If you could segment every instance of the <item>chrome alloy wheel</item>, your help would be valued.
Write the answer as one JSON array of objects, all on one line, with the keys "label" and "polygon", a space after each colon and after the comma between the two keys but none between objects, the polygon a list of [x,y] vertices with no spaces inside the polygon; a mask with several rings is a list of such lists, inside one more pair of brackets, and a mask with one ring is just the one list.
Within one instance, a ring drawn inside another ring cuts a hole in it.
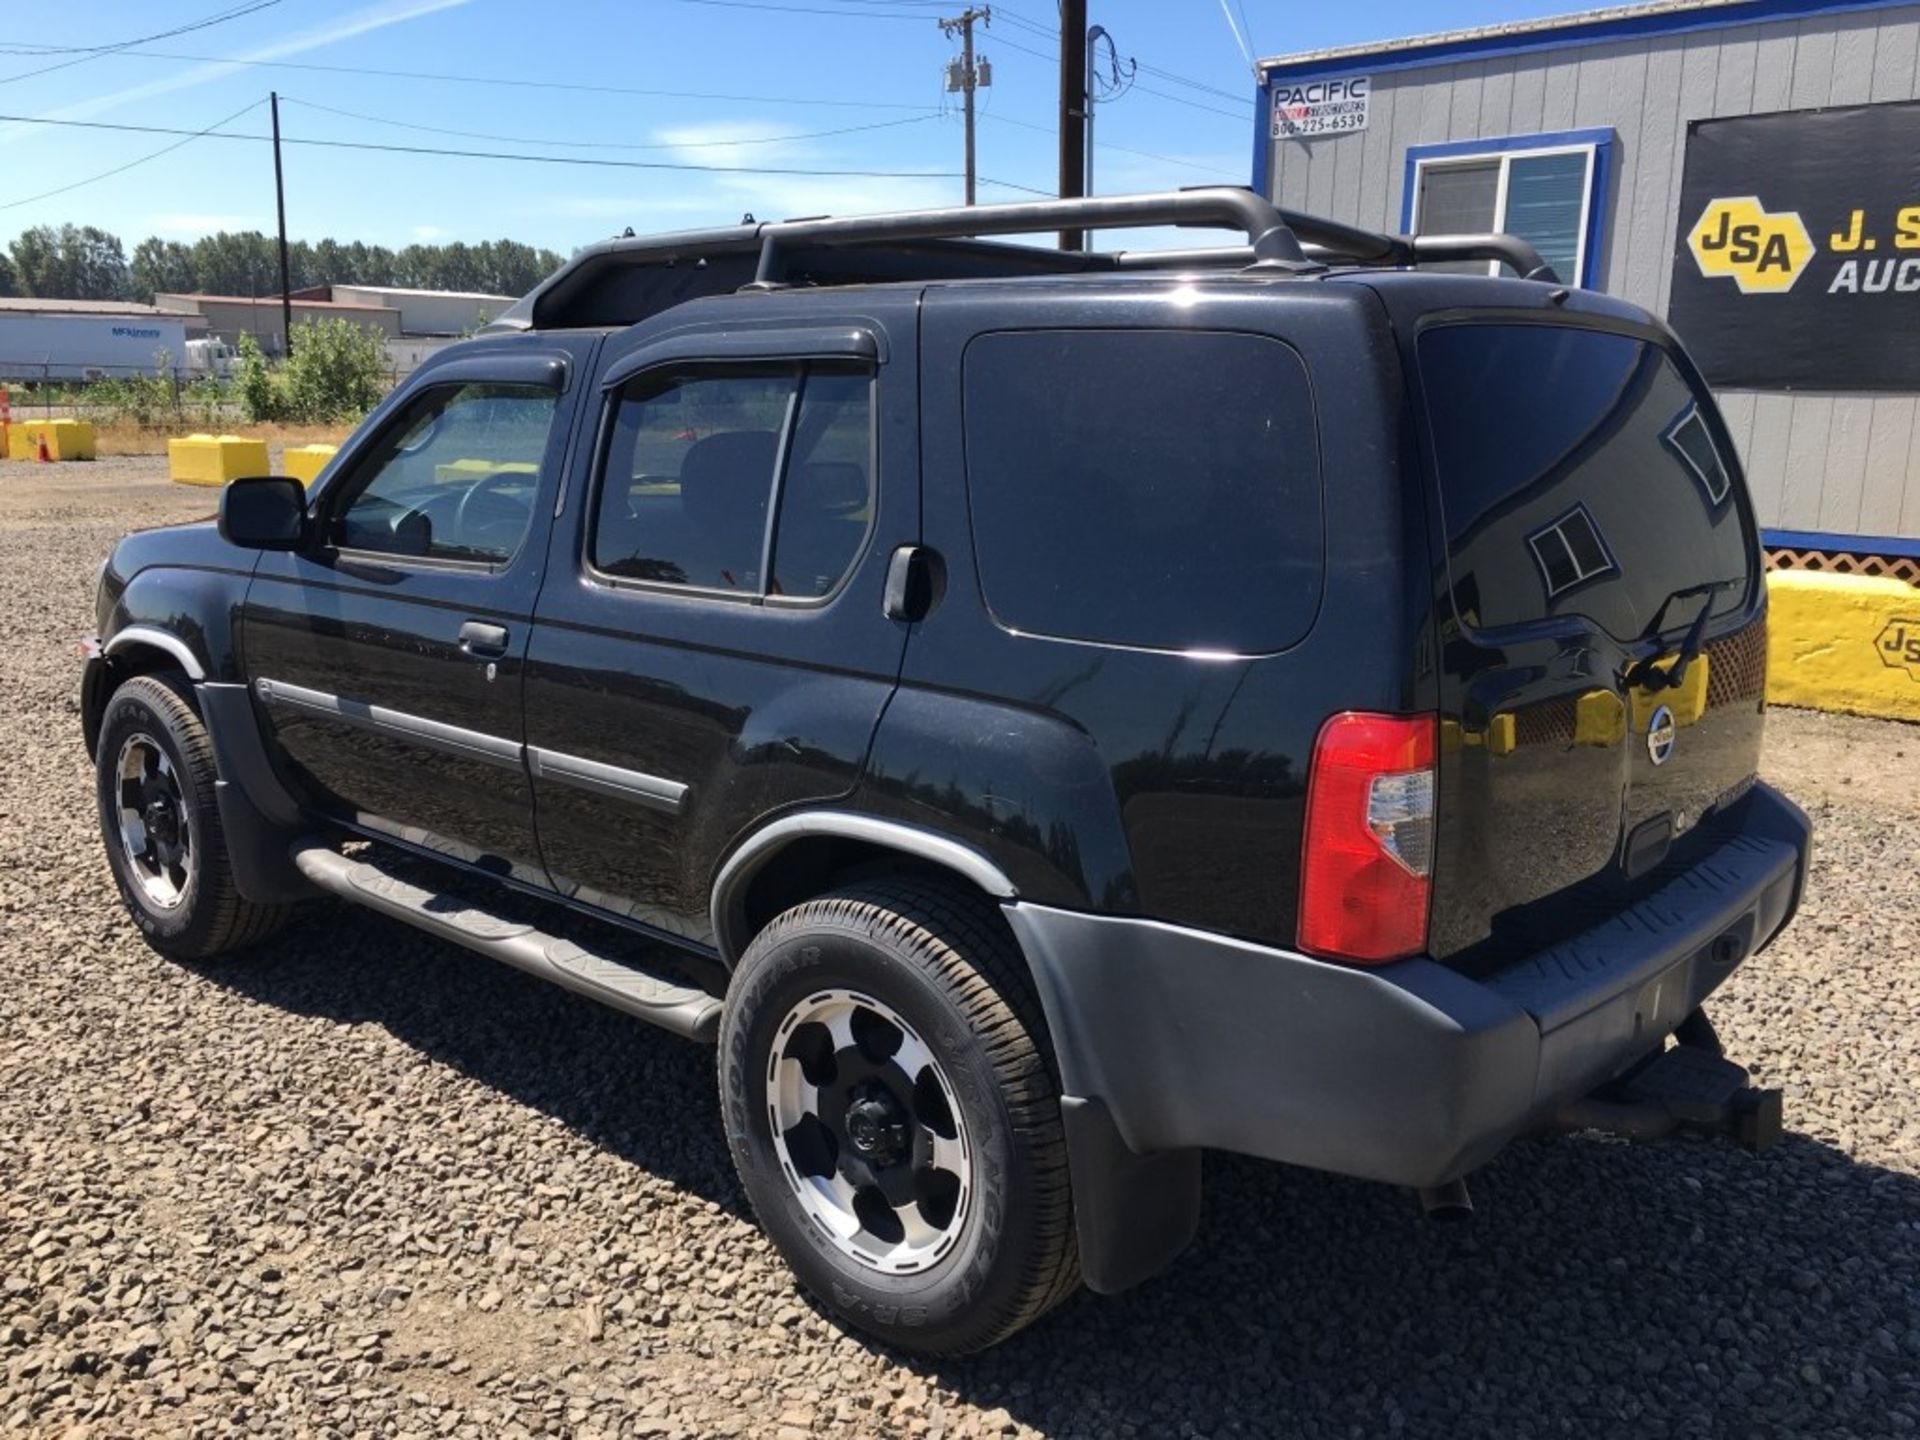
[{"label": "chrome alloy wheel", "polygon": [[182,903],[194,871],[193,831],[190,810],[173,763],[159,742],[144,733],[135,733],[121,747],[116,769],[119,838],[131,872],[151,904],[169,910]]},{"label": "chrome alloy wheel", "polygon": [[924,1041],[896,1011],[869,996],[846,989],[812,993],[789,1012],[774,1035],[767,1077],[767,1099],[772,1137],[783,1175],[808,1218],[844,1255],[885,1274],[910,1274],[925,1270],[947,1255],[963,1231],[973,1187],[973,1155],[954,1091]]}]

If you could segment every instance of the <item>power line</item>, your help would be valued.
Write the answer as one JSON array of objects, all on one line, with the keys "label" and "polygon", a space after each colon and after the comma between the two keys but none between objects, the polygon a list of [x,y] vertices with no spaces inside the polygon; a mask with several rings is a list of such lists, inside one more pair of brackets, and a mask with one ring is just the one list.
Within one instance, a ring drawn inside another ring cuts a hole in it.
[{"label": "power line", "polygon": [[[694,92],[442,72],[429,72],[284,60],[211,56],[169,51],[126,49],[115,53],[132,57],[261,68],[270,68],[377,78],[653,98],[685,99],[760,104],[919,111],[929,108],[923,104],[714,92]],[[0,52],[23,55],[53,53],[36,47],[0,46]]]},{"label": "power line", "polygon": [[[1136,83],[1134,87],[1138,92],[1207,112],[1244,122],[1249,117],[1245,114],[1229,111],[1143,84]],[[1052,63],[1058,63],[1058,53],[1046,53],[1010,40],[1003,35],[995,42],[1019,52]]]},{"label": "power line", "polygon": [[977,178],[980,184],[1009,189],[1050,199],[1056,198],[1053,190],[1034,187],[981,175]]},{"label": "power line", "polygon": [[1220,8],[1236,43],[1250,71],[1256,69],[1256,63],[1249,40],[1242,32],[1239,24],[1235,19],[1227,0],[1220,0]]},{"label": "power line", "polygon": [[[1138,62],[1140,70],[1168,81],[1239,103],[1251,105],[1244,95],[1221,88],[1146,62]],[[1053,43],[1058,38],[1052,30],[1025,18],[1016,12],[1007,11],[1003,6],[996,10],[996,17],[1003,19],[1017,28]],[[1024,52],[1051,61],[1057,60],[1057,53],[1052,50],[1042,53],[1028,49]],[[1001,43],[1011,44],[1016,49],[1026,48],[1002,38]]]},{"label": "power line", "polygon": [[[1218,168],[1178,157],[1164,155],[1102,140],[1101,145],[1102,151],[1113,151],[1150,159],[1163,163],[1184,167],[1217,178],[1223,177],[1231,173]],[[991,112],[984,112],[987,118],[999,123],[1049,135],[1053,133],[1050,127]],[[1229,183],[1238,184],[1243,183],[1237,174]]]},{"label": "power line", "polygon": [[893,13],[878,11],[852,11],[827,7],[772,3],[767,0],[678,0],[684,4],[698,4],[725,8],[835,16],[844,18],[909,20],[922,24],[927,17],[923,14]]},{"label": "power line", "polygon": [[[255,100],[227,117],[200,131],[188,133],[185,137],[148,154],[105,171],[39,194],[0,203],[0,210],[16,208],[72,191],[122,173],[179,149],[197,139],[204,138],[260,106],[264,101]],[[219,138],[244,138],[223,136]]]},{"label": "power line", "polygon": [[1244,104],[1251,104],[1243,94],[1200,82],[1140,61],[1138,66],[1142,71],[1161,79],[1211,95]]},{"label": "power line", "polygon": [[[605,168],[727,174],[838,178],[959,179],[959,172],[944,172],[792,167],[711,165],[688,162],[647,161],[591,156],[557,156],[443,148],[302,137],[283,137],[282,144],[358,151]],[[166,127],[0,114],[0,122],[55,126],[134,133],[184,135],[190,139],[205,138],[271,143],[269,136],[192,131]]]},{"label": "power line", "polygon": [[51,47],[39,53],[73,54],[77,57],[59,63],[1,78],[0,85],[54,72],[139,45],[203,29],[264,10],[278,4],[282,0],[252,0],[199,20],[116,44],[96,46]]},{"label": "power line", "polygon": [[512,136],[439,127],[343,109],[282,94],[282,101],[341,117],[420,132],[498,143],[580,149],[632,150],[645,151],[702,149],[774,144],[832,137],[922,123],[942,118],[940,110],[930,108],[926,114],[820,131],[754,137],[682,142],[638,143],[563,140],[558,138]]}]

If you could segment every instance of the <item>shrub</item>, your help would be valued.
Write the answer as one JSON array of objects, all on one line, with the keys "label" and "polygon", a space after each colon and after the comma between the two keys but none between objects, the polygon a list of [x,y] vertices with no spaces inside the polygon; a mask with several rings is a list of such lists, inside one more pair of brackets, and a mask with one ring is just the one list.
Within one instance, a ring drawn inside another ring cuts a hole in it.
[{"label": "shrub", "polygon": [[305,323],[295,328],[291,357],[282,366],[288,419],[310,423],[357,420],[377,405],[383,394],[386,359],[382,340],[374,332],[339,318]]},{"label": "shrub", "polygon": [[283,418],[283,407],[279,389],[257,342],[252,335],[243,333],[238,337],[236,374],[242,408],[246,419],[255,423],[274,421]]},{"label": "shrub", "polygon": [[386,388],[386,357],[380,336],[342,319],[303,322],[293,330],[293,355],[273,369],[251,335],[241,334],[238,346],[238,389],[247,420],[254,422],[288,421],[306,424],[359,420],[379,402]]},{"label": "shrub", "polygon": [[178,410],[178,391],[170,354],[160,351],[152,374],[137,373],[121,378],[110,378],[94,382],[83,389],[75,400],[75,409],[79,417],[101,425],[129,421],[143,428],[155,428],[171,424]]}]

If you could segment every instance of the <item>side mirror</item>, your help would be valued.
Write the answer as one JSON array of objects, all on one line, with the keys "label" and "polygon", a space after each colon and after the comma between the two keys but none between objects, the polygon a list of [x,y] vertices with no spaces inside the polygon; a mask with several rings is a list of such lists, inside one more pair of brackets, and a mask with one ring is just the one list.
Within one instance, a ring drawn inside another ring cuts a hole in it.
[{"label": "side mirror", "polygon": [[235,479],[222,490],[218,515],[218,531],[226,541],[246,548],[283,551],[297,549],[305,540],[307,524],[305,487],[298,480],[278,475]]}]

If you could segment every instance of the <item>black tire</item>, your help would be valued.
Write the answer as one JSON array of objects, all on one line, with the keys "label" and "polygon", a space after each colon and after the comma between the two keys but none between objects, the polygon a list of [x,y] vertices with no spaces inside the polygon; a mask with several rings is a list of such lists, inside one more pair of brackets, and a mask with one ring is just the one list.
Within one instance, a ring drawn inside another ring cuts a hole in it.
[{"label": "black tire", "polygon": [[[720,1038],[721,1103],[735,1165],[763,1228],[808,1290],[835,1316],[895,1347],[929,1356],[979,1351],[1012,1335],[1076,1291],[1080,1277],[1059,1090],[1042,1017],[1021,957],[992,904],[967,892],[905,882],[875,882],[808,901],[780,915],[754,938],[732,978]],[[972,1196],[944,1255],[916,1274],[888,1274],[843,1253],[808,1215],[782,1167],[768,1101],[776,1035],[797,1005],[837,987],[873,997],[906,1021],[945,1074],[972,1145]]]},{"label": "black tire", "polygon": [[[96,789],[103,837],[110,867],[130,914],[153,949],[177,959],[205,959],[256,944],[285,922],[291,907],[255,905],[240,896],[235,885],[215,793],[216,773],[210,739],[191,701],[191,683],[173,672],[138,676],[121,685],[108,700],[96,753]],[[192,864],[181,868],[173,904],[162,903],[151,893],[122,834],[120,764],[129,744],[151,743],[170,762],[173,803],[182,818],[175,826],[187,835]]]}]

